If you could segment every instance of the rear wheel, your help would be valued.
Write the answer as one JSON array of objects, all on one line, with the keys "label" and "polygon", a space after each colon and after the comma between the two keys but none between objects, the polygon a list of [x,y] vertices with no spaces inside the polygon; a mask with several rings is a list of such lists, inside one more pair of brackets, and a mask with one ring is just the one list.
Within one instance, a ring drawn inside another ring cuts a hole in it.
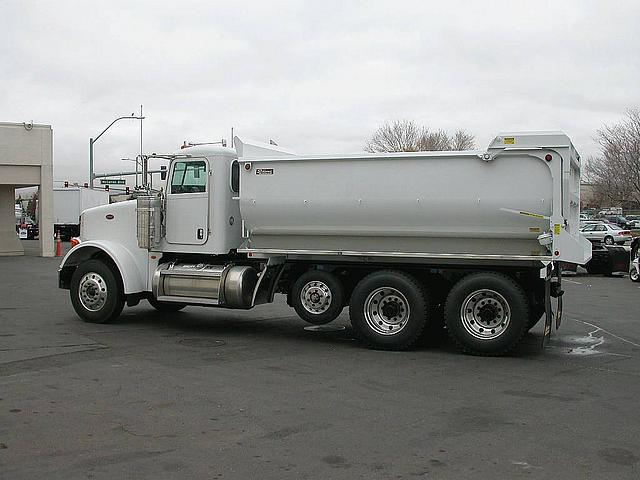
[{"label": "rear wheel", "polygon": [[412,346],[421,336],[427,323],[428,303],[425,292],[421,285],[411,276],[399,271],[379,271],[370,274],[361,280],[356,286],[351,296],[349,311],[352,325],[359,338],[372,348],[387,350],[403,350]]},{"label": "rear wheel", "polygon": [[469,275],[463,278],[454,286],[449,294],[445,308],[445,319],[449,334],[458,346],[466,353],[477,355],[500,355],[508,352],[518,344],[530,323],[530,317],[528,301],[521,287],[511,278],[503,274],[492,272],[484,272]]},{"label": "rear wheel", "polygon": [[344,308],[344,287],[336,275],[332,273],[320,270],[310,270],[299,277],[291,288],[291,303],[299,317],[309,323],[316,325],[321,325],[329,323],[337,318]]},{"label": "rear wheel", "polygon": [[107,323],[116,319],[120,314],[124,306],[125,299],[119,279],[118,274],[113,271],[110,266],[100,260],[92,259],[81,264],[72,275],[70,293],[71,302],[76,312],[84,321],[94,323]]},{"label": "rear wheel", "polygon": [[604,243],[607,245],[612,245],[614,244],[614,240],[613,237],[609,236],[606,236],[604,239]]},{"label": "rear wheel", "polygon": [[148,300],[151,306],[160,312],[169,313],[173,312],[177,312],[185,308],[187,305],[183,303],[169,302],[160,301],[153,297],[149,297]]}]

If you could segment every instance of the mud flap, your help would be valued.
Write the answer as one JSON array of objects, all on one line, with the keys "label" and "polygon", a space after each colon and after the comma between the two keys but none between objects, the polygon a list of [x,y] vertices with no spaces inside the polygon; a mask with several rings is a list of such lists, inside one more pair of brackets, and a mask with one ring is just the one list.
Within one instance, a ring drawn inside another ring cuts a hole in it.
[{"label": "mud flap", "polygon": [[551,327],[553,319],[553,313],[551,307],[551,279],[548,271],[548,276],[545,280],[545,297],[544,301],[545,307],[545,321],[543,335],[541,342],[541,348],[544,348],[550,337],[551,331]]},{"label": "mud flap", "polygon": [[562,291],[561,286],[562,273],[562,269],[560,267],[557,274],[557,305],[555,322],[556,330],[558,330],[561,324],[563,311],[563,297],[564,291]]},{"label": "mud flap", "polygon": [[[562,271],[558,264],[554,267],[550,264],[547,271],[547,276],[545,280],[545,323],[543,335],[541,342],[542,349],[549,341],[552,329],[552,325],[555,318],[555,326],[556,330],[560,328],[563,311],[563,292],[561,288]],[[551,298],[557,298],[557,307],[555,313],[552,308]],[[556,278],[554,280],[554,274]]]}]

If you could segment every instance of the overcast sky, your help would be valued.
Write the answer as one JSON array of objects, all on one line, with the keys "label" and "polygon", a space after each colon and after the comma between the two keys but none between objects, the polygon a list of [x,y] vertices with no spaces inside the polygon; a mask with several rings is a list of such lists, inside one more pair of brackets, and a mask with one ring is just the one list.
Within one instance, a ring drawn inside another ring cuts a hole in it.
[{"label": "overcast sky", "polygon": [[[560,129],[569,133],[583,158],[597,153],[594,131],[605,123],[618,122],[627,107],[640,106],[640,2],[636,1],[424,1],[301,1],[297,2],[185,1],[0,1],[0,121],[31,121],[53,125],[55,180],[85,181],[88,176],[88,138],[97,135],[114,117],[131,114],[144,104],[145,153],[174,151],[183,141],[210,141],[229,136],[232,125],[241,137],[273,140],[298,152],[359,152],[368,137],[383,121],[408,118],[434,129],[464,128],[475,134],[478,148],[484,148],[499,130]],[[118,159],[139,153],[139,122],[120,121],[95,145],[96,171],[127,169],[133,165]]]}]

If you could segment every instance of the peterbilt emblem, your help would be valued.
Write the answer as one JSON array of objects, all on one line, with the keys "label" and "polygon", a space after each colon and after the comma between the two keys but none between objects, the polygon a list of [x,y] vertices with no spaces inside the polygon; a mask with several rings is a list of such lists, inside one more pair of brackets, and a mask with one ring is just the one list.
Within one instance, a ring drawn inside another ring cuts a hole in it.
[{"label": "peterbilt emblem", "polygon": [[256,175],[272,175],[274,172],[272,168],[260,168],[256,169]]}]

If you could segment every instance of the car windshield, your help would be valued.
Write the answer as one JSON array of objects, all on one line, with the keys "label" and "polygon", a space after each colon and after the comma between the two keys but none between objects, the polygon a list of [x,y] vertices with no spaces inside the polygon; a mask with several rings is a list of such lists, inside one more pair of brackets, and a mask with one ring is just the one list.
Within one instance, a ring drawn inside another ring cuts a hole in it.
[{"label": "car windshield", "polygon": [[608,225],[611,230],[622,230],[622,228],[617,225],[613,224],[609,224],[611,225]]}]

